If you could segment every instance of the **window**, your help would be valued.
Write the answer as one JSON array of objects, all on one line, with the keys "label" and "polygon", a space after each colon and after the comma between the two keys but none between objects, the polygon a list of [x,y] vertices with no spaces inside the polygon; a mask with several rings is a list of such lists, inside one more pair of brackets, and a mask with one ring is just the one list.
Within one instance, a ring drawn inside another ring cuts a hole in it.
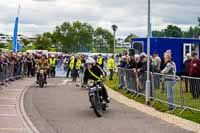
[{"label": "window", "polygon": [[139,54],[143,52],[143,42],[135,42],[133,43],[133,47],[135,50],[135,54]]}]

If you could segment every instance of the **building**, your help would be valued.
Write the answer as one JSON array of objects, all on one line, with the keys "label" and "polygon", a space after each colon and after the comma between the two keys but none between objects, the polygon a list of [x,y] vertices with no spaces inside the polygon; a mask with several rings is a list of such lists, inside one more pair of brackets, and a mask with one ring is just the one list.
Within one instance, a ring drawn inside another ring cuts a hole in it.
[{"label": "building", "polygon": [[[0,35],[0,44],[6,46],[7,46],[9,42],[13,40],[13,37],[9,35],[1,34]],[[29,41],[30,42],[31,42],[35,41],[36,37],[37,36],[28,36],[30,37],[22,35],[18,35],[17,41],[20,42],[22,42],[23,39],[25,39]]]},{"label": "building", "polygon": [[121,38],[119,38],[117,39],[116,48],[131,48],[131,43],[127,42],[125,42],[125,40]]}]

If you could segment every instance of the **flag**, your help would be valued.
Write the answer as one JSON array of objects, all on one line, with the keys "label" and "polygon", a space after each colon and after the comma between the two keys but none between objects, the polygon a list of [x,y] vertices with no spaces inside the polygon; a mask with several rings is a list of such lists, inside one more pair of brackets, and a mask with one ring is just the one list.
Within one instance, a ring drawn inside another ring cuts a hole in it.
[{"label": "flag", "polygon": [[12,47],[13,52],[17,52],[18,51],[17,46],[17,42],[18,28],[19,18],[17,15],[15,22],[14,30],[13,34],[13,38]]},{"label": "flag", "polygon": [[16,16],[15,22],[13,36],[12,48],[13,52],[17,52],[18,50],[18,45],[17,41],[18,31],[19,17],[21,6],[19,3],[17,13],[17,18]]},{"label": "flag", "polygon": [[21,43],[17,43],[17,49],[18,51],[22,50],[23,46]]}]

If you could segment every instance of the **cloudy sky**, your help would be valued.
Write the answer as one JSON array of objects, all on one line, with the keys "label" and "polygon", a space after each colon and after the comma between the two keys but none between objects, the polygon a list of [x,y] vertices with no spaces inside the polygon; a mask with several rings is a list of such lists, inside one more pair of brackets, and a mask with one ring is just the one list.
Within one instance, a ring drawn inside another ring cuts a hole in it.
[{"label": "cloudy sky", "polygon": [[[147,29],[147,0],[0,0],[0,33],[5,33],[12,34],[18,3],[21,3],[20,21],[19,32],[25,35],[32,35],[48,31],[53,31],[54,27],[60,24],[65,21],[74,21],[78,20],[92,24],[94,27],[101,26],[111,30],[111,25],[115,23],[119,27],[117,35],[121,37],[125,37],[130,33],[134,33],[141,36],[145,36]],[[169,24],[175,24],[181,27],[185,30],[189,27],[197,24],[197,20],[198,14],[200,17],[200,0],[152,0],[152,30],[164,28]]]}]

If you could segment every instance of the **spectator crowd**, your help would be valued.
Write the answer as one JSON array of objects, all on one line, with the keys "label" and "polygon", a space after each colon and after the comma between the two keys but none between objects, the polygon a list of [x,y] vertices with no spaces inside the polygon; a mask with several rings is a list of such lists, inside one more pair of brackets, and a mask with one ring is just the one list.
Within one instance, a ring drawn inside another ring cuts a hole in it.
[{"label": "spectator crowd", "polygon": [[[145,85],[147,74],[146,76],[147,66],[147,55],[144,53],[139,54],[131,55],[126,54],[117,56],[115,60],[119,60],[118,66],[119,70],[119,77],[120,83],[119,88],[121,88],[126,87],[134,90],[138,92],[145,92]],[[152,56],[150,58],[150,70],[152,73],[151,80],[154,84],[154,89],[158,89],[162,86],[162,92],[163,92],[167,91],[168,101],[170,110],[174,108],[173,103],[174,105],[174,89],[176,82],[176,74],[177,74],[175,61],[173,61],[172,54],[171,50],[166,50],[163,58],[159,57],[158,53],[154,52]],[[183,65],[183,69],[182,76],[185,77],[181,80],[185,81],[185,91],[188,92],[190,91],[194,99],[199,98],[200,94],[200,80],[194,78],[200,78],[200,61],[197,54],[193,53],[192,55],[187,54],[187,58],[184,62]],[[153,96],[152,85],[151,83],[151,96]],[[125,84],[125,79],[127,80]]]}]

